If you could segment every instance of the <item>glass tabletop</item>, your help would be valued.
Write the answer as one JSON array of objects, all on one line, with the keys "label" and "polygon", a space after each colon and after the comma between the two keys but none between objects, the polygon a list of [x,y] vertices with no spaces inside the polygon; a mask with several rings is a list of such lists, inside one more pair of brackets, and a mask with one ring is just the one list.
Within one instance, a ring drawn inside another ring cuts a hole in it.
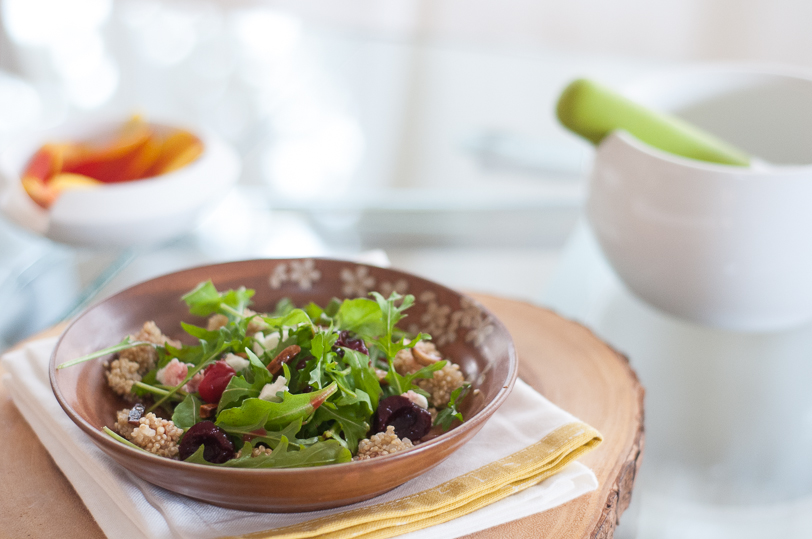
[{"label": "glass tabletop", "polygon": [[261,198],[252,197],[252,189],[237,187],[193,232],[162,244],[121,249],[80,248],[54,243],[0,219],[0,300],[5,305],[0,320],[0,349],[73,316],[90,304],[134,284],[159,275],[198,265],[255,258],[324,257],[352,259],[380,265],[388,265],[432,279],[455,288],[528,299],[541,292],[558,259],[559,241],[530,239],[516,242],[478,239],[476,244],[439,242],[422,244],[391,240],[386,242],[368,240],[355,231],[353,241],[334,241],[335,229],[325,231],[323,223],[315,223],[313,217],[303,212],[271,210]]},{"label": "glass tabletop", "polygon": [[560,262],[544,293],[536,299],[561,314],[583,323],[629,359],[646,390],[646,455],[635,490],[632,508],[617,537],[658,538],[685,537],[785,537],[806,534],[812,513],[812,408],[807,383],[812,375],[812,324],[777,332],[749,333],[716,329],[680,320],[651,307],[632,294],[611,269],[588,226],[582,221],[561,256]]},{"label": "glass tabletop", "polygon": [[347,256],[374,249],[385,249],[394,264],[455,286],[528,298],[539,292],[558,250],[573,227],[585,195],[584,171],[592,149],[563,130],[554,118],[553,105],[558,92],[573,76],[589,72],[608,81],[624,81],[652,65],[650,61],[555,52],[539,46],[481,45],[466,41],[357,30],[304,18],[260,4],[142,2],[130,0],[75,2],[45,29],[37,25],[37,12],[24,2],[7,0],[1,28],[14,72],[0,69],[0,134],[0,149],[32,130],[99,117],[124,119],[133,112],[214,130],[236,149],[243,164],[238,186],[192,233],[162,245],[127,249],[92,249],[52,243],[0,219],[0,295],[8,306],[0,316],[0,348],[69,316],[92,298],[155,275],[199,263],[266,256]]},{"label": "glass tabletop", "polygon": [[812,413],[808,398],[812,345],[809,328],[779,335],[751,336],[713,331],[667,318],[630,295],[608,269],[578,220],[586,193],[585,176],[592,150],[559,128],[552,108],[559,91],[572,78],[585,74],[615,85],[663,65],[665,61],[557,51],[539,46],[485,45],[457,40],[353,30],[289,14],[258,2],[145,2],[137,0],[78,2],[43,27],[26,0],[6,0],[0,46],[0,149],[29,130],[96,116],[124,118],[134,112],[216,130],[239,152],[243,171],[236,188],[216,204],[194,231],[159,245],[102,249],[58,244],[0,219],[0,350],[72,316],[90,303],[150,277],[201,264],[264,257],[313,256],[358,258],[391,265],[457,288],[534,301],[581,321],[629,356],[647,391],[647,453],[632,505],[614,536],[620,538],[804,536],[812,513]]}]

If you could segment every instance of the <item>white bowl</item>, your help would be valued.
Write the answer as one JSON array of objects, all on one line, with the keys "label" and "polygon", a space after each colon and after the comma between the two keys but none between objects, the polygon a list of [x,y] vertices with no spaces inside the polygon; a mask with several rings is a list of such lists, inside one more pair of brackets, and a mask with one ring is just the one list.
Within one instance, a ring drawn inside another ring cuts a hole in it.
[{"label": "white bowl", "polygon": [[116,129],[122,123],[102,121],[70,124],[40,133],[5,149],[0,155],[0,209],[6,217],[25,228],[54,240],[70,244],[101,247],[146,245],[166,240],[191,230],[211,204],[222,197],[227,190],[239,177],[240,161],[235,151],[215,134],[203,129],[188,129],[203,142],[203,153],[192,163],[174,172],[136,181],[112,184],[89,190],[68,190],[62,193],[50,209],[45,210],[32,201],[22,187],[20,176],[32,155],[44,143],[56,140],[81,140]]},{"label": "white bowl", "polygon": [[812,164],[812,79],[799,75],[732,67],[682,69],[653,77],[630,88],[626,95],[640,102],[682,116],[774,165],[745,168],[710,164],[674,156],[651,147],[625,132],[612,133],[598,146],[591,179],[586,213],[601,247],[618,276],[637,295],[657,308],[695,322],[741,331],[770,331],[788,328],[812,320]]}]

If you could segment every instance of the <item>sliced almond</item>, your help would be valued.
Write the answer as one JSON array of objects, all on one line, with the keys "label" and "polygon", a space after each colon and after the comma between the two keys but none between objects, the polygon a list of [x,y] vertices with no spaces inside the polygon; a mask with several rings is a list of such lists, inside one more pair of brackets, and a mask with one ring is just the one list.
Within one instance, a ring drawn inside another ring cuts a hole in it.
[{"label": "sliced almond", "polygon": [[204,404],[201,404],[199,409],[200,413],[200,417],[204,419],[208,418],[213,417],[218,406],[218,403],[208,403]]},{"label": "sliced almond", "polygon": [[302,349],[297,345],[290,345],[281,351],[269,364],[267,368],[270,373],[274,375],[281,371],[283,363],[287,363],[293,359]]},{"label": "sliced almond", "polygon": [[431,365],[443,359],[441,356],[427,353],[420,349],[419,344],[411,349],[412,355],[417,362],[424,366]]}]

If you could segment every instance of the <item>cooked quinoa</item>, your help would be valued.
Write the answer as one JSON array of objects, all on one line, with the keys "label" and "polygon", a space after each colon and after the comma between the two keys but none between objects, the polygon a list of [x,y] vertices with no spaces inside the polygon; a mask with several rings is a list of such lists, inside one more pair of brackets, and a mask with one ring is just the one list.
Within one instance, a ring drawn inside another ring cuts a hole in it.
[{"label": "cooked quinoa", "polygon": [[[393,364],[397,372],[402,375],[412,374],[424,366],[415,357],[411,348],[407,348],[399,351],[393,360]],[[420,341],[414,347],[427,356],[435,356],[440,357],[440,353],[435,344],[430,341]]]},{"label": "cooked quinoa", "polygon": [[[152,346],[139,346],[121,351],[118,358],[110,363],[106,374],[109,386],[118,394],[124,396],[130,395],[134,383],[141,381],[143,374],[154,368],[157,357],[157,351]],[[153,321],[144,322],[142,329],[130,338],[135,341],[148,342],[160,345],[168,344],[177,348],[181,346],[180,341],[173,340],[164,335]]]},{"label": "cooked quinoa", "polygon": [[[253,447],[251,455],[252,458],[271,455],[273,451],[271,448],[264,446],[260,445],[260,446]],[[242,456],[242,449],[240,449],[235,456],[236,459]]]},{"label": "cooked quinoa", "polygon": [[218,313],[212,315],[207,322],[207,330],[211,331],[215,331],[221,328],[226,326],[229,322],[227,316]]},{"label": "cooked quinoa", "polygon": [[132,387],[135,382],[141,381],[142,377],[139,373],[140,367],[139,363],[121,358],[112,361],[106,374],[108,384],[115,393],[124,396],[131,394]]},{"label": "cooked quinoa", "polygon": [[[125,359],[136,362],[140,365],[139,374],[145,373],[154,367],[157,356],[156,350],[150,346],[141,346],[123,350],[119,355],[119,359]],[[144,323],[142,329],[136,334],[131,336],[132,340],[137,341],[148,342],[159,345],[169,344],[174,347],[178,348],[182,345],[179,341],[173,340],[164,335],[158,327],[152,320]]]},{"label": "cooked quinoa", "polygon": [[404,349],[399,351],[398,351],[393,361],[393,365],[395,369],[399,374],[404,375],[411,374],[417,371],[421,366],[416,361],[411,353],[411,349]]},{"label": "cooked quinoa", "polygon": [[[445,359],[432,341],[410,342],[402,339],[391,316],[386,316],[401,298],[394,294],[387,299],[378,298],[383,334],[370,324],[351,330],[338,330],[341,314],[346,312],[348,318],[368,316],[368,305],[345,299],[336,313],[328,308],[312,319],[309,310],[271,319],[245,308],[242,317],[237,314],[255,291],[244,289],[220,293],[207,281],[182,297],[194,314],[218,312],[207,319],[208,333],[183,325],[187,333],[203,342],[194,348],[168,338],[152,320],[120,343],[70,362],[66,366],[102,356],[114,358],[104,364],[108,386],[132,406],[118,411],[112,426],[120,437],[105,429],[113,438],[161,457],[188,460],[204,447],[202,462],[223,463],[242,457],[254,468],[312,464],[311,454],[319,455],[320,463],[365,460],[409,450],[430,434],[433,424],[447,430],[452,419],[461,417],[456,403],[449,407],[451,394],[466,383],[459,366]],[[343,411],[365,431],[345,431],[343,422],[335,420],[336,414],[310,414],[306,419],[284,413],[273,420],[296,418],[286,426],[309,436],[321,432],[304,446],[280,446],[275,450],[285,458],[280,462],[263,442],[249,450],[235,448],[257,424],[254,409],[270,400],[301,406],[288,398],[294,395],[299,402],[309,402],[314,409],[332,398],[329,405],[336,409],[347,405],[342,394],[348,391],[335,378],[330,385],[309,383],[317,376],[334,378],[330,365],[342,375],[363,373],[364,390],[379,397],[378,409],[357,406]],[[257,379],[261,380],[259,396],[254,392],[228,401],[234,413],[220,426],[217,412],[229,387],[256,387]],[[163,417],[180,417],[187,433],[172,422],[144,409],[151,402]],[[388,363],[393,373],[375,368],[377,380],[367,377],[367,371]],[[277,375],[282,363],[290,361],[297,371]],[[394,355],[386,342],[409,345]],[[212,308],[212,293],[220,298],[219,308]],[[330,361],[311,361],[315,351]],[[276,312],[288,312],[290,305],[279,306]],[[189,410],[194,410],[194,420],[187,425]],[[302,431],[303,419],[314,422]],[[335,343],[327,352],[326,342]]]},{"label": "cooked quinoa", "polygon": [[[419,387],[430,394],[429,403],[436,408],[442,408],[448,405],[451,393],[463,384],[465,379],[463,373],[459,370],[459,366],[449,361],[442,369],[433,373],[433,377],[429,379],[420,379],[415,382]],[[412,349],[404,349],[399,351],[393,361],[394,368],[400,374],[405,375],[414,373],[424,366],[416,359]],[[429,341],[420,341],[413,347],[426,356],[433,356],[440,357],[440,353],[434,344]]]},{"label": "cooked quinoa", "polygon": [[156,455],[171,458],[176,458],[178,454],[178,443],[184,431],[176,426],[171,420],[159,418],[152,412],[146,414],[140,418],[138,426],[130,425],[128,421],[129,409],[124,409],[117,412],[117,420],[114,428],[119,434],[136,445]]},{"label": "cooked quinoa", "polygon": [[398,438],[394,431],[394,426],[389,425],[386,431],[379,433],[372,436],[368,439],[364,439],[359,442],[357,456],[352,460],[364,460],[395,453],[401,451],[412,448],[414,444],[407,438]]},{"label": "cooked quinoa", "polygon": [[443,368],[433,373],[433,377],[429,379],[421,379],[416,381],[419,387],[430,394],[429,402],[433,407],[440,408],[447,406],[449,404],[451,393],[463,384],[465,380],[463,374],[460,370],[458,365],[450,362],[448,362]]}]

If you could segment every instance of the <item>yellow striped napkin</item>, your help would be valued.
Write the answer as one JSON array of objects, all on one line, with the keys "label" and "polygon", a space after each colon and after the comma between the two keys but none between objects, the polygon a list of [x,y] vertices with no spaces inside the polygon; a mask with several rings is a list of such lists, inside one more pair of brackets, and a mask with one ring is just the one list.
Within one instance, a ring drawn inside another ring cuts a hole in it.
[{"label": "yellow striped napkin", "polygon": [[581,422],[565,424],[529,447],[430,489],[404,498],[385,503],[369,505],[334,515],[327,516],[282,528],[235,536],[248,539],[272,538],[295,539],[315,537],[335,539],[356,538],[382,539],[418,530],[455,519],[535,485],[559,471],[570,462],[597,446],[603,438],[595,429]]},{"label": "yellow striped napkin", "polygon": [[411,539],[446,539],[470,533],[557,506],[598,487],[593,472],[573,460],[600,444],[600,433],[558,408],[520,380],[503,406],[471,441],[434,469],[377,498],[345,508],[310,513],[266,514],[224,509],[186,498],[145,483],[110,460],[63,414],[48,385],[47,363],[56,339],[38,341],[3,357],[3,365],[9,374],[4,380],[17,406],[108,536],[125,539],[162,538],[212,539],[221,537],[260,538],[383,538],[406,534]]}]

